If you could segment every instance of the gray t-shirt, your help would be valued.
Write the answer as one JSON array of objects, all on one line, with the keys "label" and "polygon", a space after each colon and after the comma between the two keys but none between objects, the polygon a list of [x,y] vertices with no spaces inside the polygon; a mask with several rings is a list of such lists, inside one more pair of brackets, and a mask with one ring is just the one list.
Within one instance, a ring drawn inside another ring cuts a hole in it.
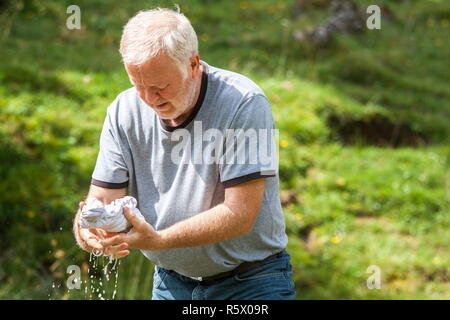
[{"label": "gray t-shirt", "polygon": [[[208,245],[157,251],[141,251],[144,255],[156,265],[192,277],[211,276],[234,268],[244,261],[261,260],[284,249],[287,243],[284,219],[279,196],[279,181],[273,119],[270,105],[262,90],[251,80],[239,74],[210,66],[202,61],[204,68],[200,96],[190,117],[178,127],[167,127],[152,109],[142,101],[134,87],[122,92],[108,108],[100,139],[100,149],[92,179],[92,184],[108,188],[119,188],[128,187],[128,193],[138,200],[138,207],[145,218],[156,230],[160,230],[207,210],[223,202],[226,188],[257,178],[265,177],[265,190],[263,202],[252,231],[239,237]],[[255,156],[255,150],[251,149],[252,131],[256,132],[259,150],[269,140],[267,151],[268,157]],[[232,136],[230,129],[235,129],[234,133],[241,131],[244,135]],[[235,141],[231,149],[229,141]]]}]

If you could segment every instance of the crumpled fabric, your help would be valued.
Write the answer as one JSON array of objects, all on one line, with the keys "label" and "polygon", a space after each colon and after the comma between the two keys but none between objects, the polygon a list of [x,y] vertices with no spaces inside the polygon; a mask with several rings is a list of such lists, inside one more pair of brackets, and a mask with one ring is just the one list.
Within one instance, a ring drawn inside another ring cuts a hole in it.
[{"label": "crumpled fabric", "polygon": [[93,197],[88,198],[85,205],[83,207],[80,217],[80,228],[100,228],[109,232],[127,232],[132,226],[125,217],[123,213],[123,206],[129,207],[134,214],[139,218],[145,219],[137,207],[137,201],[134,197],[126,196],[126,197],[115,200],[106,206],[100,201]]}]

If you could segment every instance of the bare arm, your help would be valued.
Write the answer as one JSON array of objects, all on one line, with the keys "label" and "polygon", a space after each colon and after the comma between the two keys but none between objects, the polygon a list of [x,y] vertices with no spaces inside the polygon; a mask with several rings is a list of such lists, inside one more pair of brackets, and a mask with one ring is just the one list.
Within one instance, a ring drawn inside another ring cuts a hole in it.
[{"label": "bare arm", "polygon": [[209,244],[236,237],[251,231],[262,203],[265,187],[265,179],[257,179],[225,189],[225,199],[223,203],[188,219],[177,223],[170,227],[161,231],[160,232],[162,240],[165,245],[165,249],[172,248],[196,246]]},{"label": "bare arm", "polygon": [[257,179],[225,189],[225,201],[211,209],[205,211],[185,220],[179,222],[163,230],[158,231],[154,230],[152,226],[132,213],[126,206],[124,209],[124,214],[133,227],[128,233],[120,233],[107,239],[101,240],[101,244],[108,248],[113,245],[125,245],[132,249],[151,250],[165,250],[173,248],[190,247],[210,244],[239,236],[252,230],[254,223],[259,212],[264,195],[265,185],[265,179]]},{"label": "bare arm", "polygon": [[265,185],[265,179],[257,179],[225,189],[225,202],[185,220],[179,222],[163,230],[158,231],[154,230],[150,224],[134,215],[128,208],[124,207],[124,215],[134,227],[127,233],[120,233],[117,235],[101,241],[101,244],[106,247],[116,244],[121,245],[126,244],[129,248],[145,250],[164,250],[174,248],[198,246],[210,244],[239,236],[252,230],[254,223],[259,212],[264,195]]}]

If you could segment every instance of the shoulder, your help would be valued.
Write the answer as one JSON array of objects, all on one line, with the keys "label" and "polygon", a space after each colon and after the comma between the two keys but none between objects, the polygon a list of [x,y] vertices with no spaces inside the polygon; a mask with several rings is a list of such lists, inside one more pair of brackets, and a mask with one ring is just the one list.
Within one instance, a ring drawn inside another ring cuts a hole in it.
[{"label": "shoulder", "polygon": [[226,96],[229,97],[233,95],[239,97],[243,100],[256,95],[264,95],[263,90],[252,80],[246,76],[242,74],[235,72],[211,66],[209,66],[209,75],[214,86],[220,87],[220,92]]},{"label": "shoulder", "polygon": [[266,113],[270,112],[270,104],[263,90],[251,79],[239,73],[210,66],[208,66],[209,86],[210,84],[214,103],[219,105],[220,114],[223,114],[227,118],[228,122],[238,116],[238,117],[244,113],[249,113],[254,112],[258,113],[262,112]]}]

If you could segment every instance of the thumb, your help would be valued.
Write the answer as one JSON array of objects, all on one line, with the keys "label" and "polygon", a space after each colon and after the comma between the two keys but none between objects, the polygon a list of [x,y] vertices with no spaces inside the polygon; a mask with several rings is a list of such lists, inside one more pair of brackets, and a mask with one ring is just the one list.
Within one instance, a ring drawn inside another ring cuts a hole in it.
[{"label": "thumb", "polygon": [[85,204],[85,202],[84,201],[80,201],[79,203],[79,207],[81,211],[82,209]]},{"label": "thumb", "polygon": [[129,207],[123,207],[123,211],[124,215],[128,221],[132,226],[138,230],[140,230],[144,228],[145,226],[145,221],[137,216],[132,211]]}]

